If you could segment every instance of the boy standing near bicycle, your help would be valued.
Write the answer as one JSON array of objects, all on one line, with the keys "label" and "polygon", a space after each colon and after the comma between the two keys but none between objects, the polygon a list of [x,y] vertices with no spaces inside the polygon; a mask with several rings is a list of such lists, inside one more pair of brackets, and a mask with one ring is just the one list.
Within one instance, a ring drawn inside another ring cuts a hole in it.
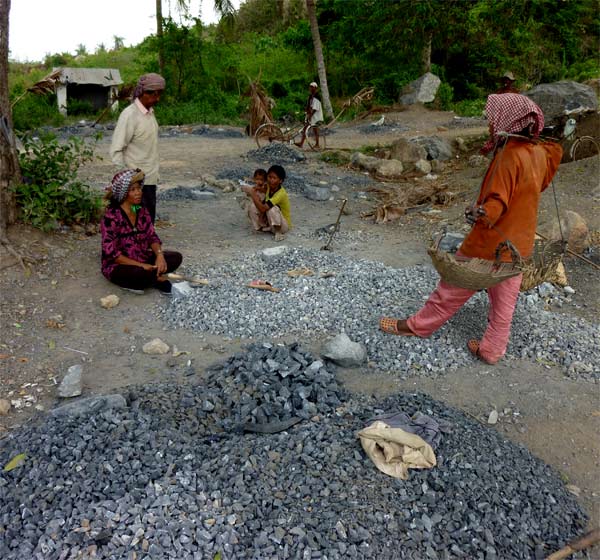
[{"label": "boy standing near bicycle", "polygon": [[282,184],[287,174],[281,165],[272,165],[267,172],[266,190],[259,186],[258,182],[256,187],[245,186],[241,188],[252,200],[248,207],[248,215],[255,231],[273,232],[275,236],[275,241],[282,241],[291,227],[291,215],[289,197]]},{"label": "boy standing near bicycle", "polygon": [[302,148],[305,141],[307,128],[311,125],[315,135],[315,148],[319,148],[319,131],[318,124],[323,121],[323,112],[321,102],[317,96],[318,84],[315,82],[311,82],[309,86],[309,95],[305,109],[305,125],[302,131],[301,141],[295,144]]}]

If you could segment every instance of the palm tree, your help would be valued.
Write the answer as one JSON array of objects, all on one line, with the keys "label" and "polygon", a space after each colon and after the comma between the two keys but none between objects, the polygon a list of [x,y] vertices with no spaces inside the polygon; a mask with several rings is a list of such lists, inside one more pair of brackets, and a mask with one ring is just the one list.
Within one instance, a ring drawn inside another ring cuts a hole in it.
[{"label": "palm tree", "polygon": [[9,240],[7,234],[8,226],[16,221],[16,200],[13,187],[20,182],[21,174],[17,153],[15,139],[12,128],[12,114],[8,86],[8,48],[10,0],[0,0],[0,245],[4,246],[6,250],[18,259],[23,267],[23,258],[15,250]]},{"label": "palm tree", "polygon": [[306,0],[306,5],[314,48],[320,85],[322,94],[324,108],[327,117],[333,118],[333,111],[330,99],[325,65],[316,12],[316,0]]}]

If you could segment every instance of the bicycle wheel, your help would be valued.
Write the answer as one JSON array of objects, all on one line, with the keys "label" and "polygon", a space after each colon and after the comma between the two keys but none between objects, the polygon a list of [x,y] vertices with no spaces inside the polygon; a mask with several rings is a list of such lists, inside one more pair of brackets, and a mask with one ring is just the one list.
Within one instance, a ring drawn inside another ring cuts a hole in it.
[{"label": "bicycle wheel", "polygon": [[281,130],[278,126],[271,123],[265,123],[259,127],[256,131],[255,136],[255,140],[259,148],[260,148],[274,141],[283,142],[284,136]]},{"label": "bicycle wheel", "polygon": [[319,146],[316,145],[317,139],[315,133],[315,126],[309,126],[306,132],[306,140],[311,150],[317,151],[324,150],[325,146],[326,138],[324,134],[322,134],[323,130],[320,130],[319,139]]}]

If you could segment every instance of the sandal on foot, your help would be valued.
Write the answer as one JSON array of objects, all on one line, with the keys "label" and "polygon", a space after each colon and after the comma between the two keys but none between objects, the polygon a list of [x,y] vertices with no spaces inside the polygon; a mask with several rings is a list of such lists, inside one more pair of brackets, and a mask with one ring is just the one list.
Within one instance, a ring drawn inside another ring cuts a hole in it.
[{"label": "sandal on foot", "polygon": [[393,318],[387,317],[382,317],[379,322],[379,326],[382,331],[388,334],[391,334],[399,336],[416,336],[415,333],[402,331],[403,330],[398,329],[398,320]]},{"label": "sandal on foot", "polygon": [[476,339],[472,339],[468,341],[467,346],[470,352],[476,357],[480,360],[490,365],[493,365],[497,363],[497,361],[492,361],[485,358],[481,355],[479,347],[479,343]]}]

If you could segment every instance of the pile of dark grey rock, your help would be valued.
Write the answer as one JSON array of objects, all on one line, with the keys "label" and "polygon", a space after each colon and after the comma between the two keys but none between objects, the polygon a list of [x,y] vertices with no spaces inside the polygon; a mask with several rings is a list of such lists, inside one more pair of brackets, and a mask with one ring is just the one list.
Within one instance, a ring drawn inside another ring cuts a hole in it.
[{"label": "pile of dark grey rock", "polygon": [[[55,415],[10,433],[0,443],[0,465],[20,453],[27,453],[21,466],[0,474],[0,557],[4,559],[144,558],[211,559],[263,558],[492,559],[543,558],[585,529],[586,516],[554,471],[523,448],[503,439],[496,431],[423,394],[402,393],[379,401],[373,397],[348,397],[338,385],[331,368],[295,344],[287,346],[257,343],[210,369],[196,385],[169,383],[133,387],[125,394],[127,405],[121,409],[103,408]],[[396,480],[378,471],[362,450],[356,435],[374,416],[400,411],[411,415],[418,411],[451,425],[436,448],[437,466],[427,470],[411,470],[409,480]],[[246,433],[239,425],[270,426],[298,416],[303,421],[276,433]]]},{"label": "pile of dark grey rock", "polygon": [[[437,273],[429,266],[420,266],[396,269],[372,261],[352,259],[335,253],[316,249],[283,247],[274,254],[259,253],[242,255],[223,265],[206,270],[198,269],[194,273],[208,278],[211,285],[197,290],[188,298],[173,302],[159,311],[170,326],[247,339],[296,336],[304,340],[317,339],[344,331],[352,340],[365,345],[371,366],[403,375],[444,375],[451,370],[474,362],[466,347],[466,340],[481,337],[486,327],[488,297],[483,293],[475,295],[447,325],[428,339],[397,337],[380,332],[377,324],[381,316],[406,317],[420,308],[438,281]],[[597,326],[581,318],[546,311],[543,297],[533,301],[521,296],[517,305],[507,359],[517,357],[559,365],[572,376],[595,380],[600,379],[600,331]],[[247,284],[254,279],[267,280],[280,289],[280,293],[262,292],[246,288]],[[308,268],[313,274],[291,277],[288,271]]]},{"label": "pile of dark grey rock", "polygon": [[269,165],[277,164],[294,163],[302,162],[306,160],[306,157],[302,151],[288,144],[277,142],[273,142],[255,150],[250,150],[247,154],[248,157],[261,162],[268,162]]}]

